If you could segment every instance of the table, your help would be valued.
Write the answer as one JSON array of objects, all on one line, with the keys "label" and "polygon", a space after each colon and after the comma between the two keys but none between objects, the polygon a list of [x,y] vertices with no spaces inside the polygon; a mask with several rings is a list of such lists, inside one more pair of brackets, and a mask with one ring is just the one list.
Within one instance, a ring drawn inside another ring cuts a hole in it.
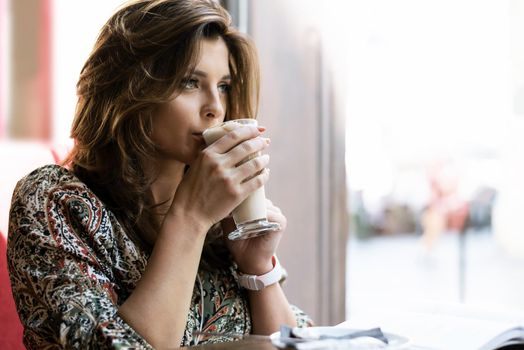
[{"label": "table", "polygon": [[[258,350],[278,350],[278,348],[272,345],[270,341],[256,340],[239,340],[241,341],[226,342],[228,343],[212,344],[202,345],[186,348],[177,348],[181,350],[185,349],[200,350],[237,350],[241,349]],[[436,350],[432,348],[421,347],[414,345],[404,349],[407,350]]]},{"label": "table", "polygon": [[197,349],[206,350],[238,350],[242,349],[263,350],[274,350],[279,349],[272,345],[271,340],[251,339],[245,339],[243,340],[236,341],[214,344],[199,345],[187,348],[178,348],[181,349],[190,349],[199,350]]},{"label": "table", "polygon": [[[407,337],[412,341],[405,350],[477,350],[504,330],[516,325],[524,325],[524,312],[505,312],[458,304],[449,304],[430,302],[397,308],[374,310],[367,310],[365,314],[350,318],[338,326],[354,329],[367,329],[377,327],[382,327],[383,331]],[[248,338],[238,341],[216,344],[201,345],[184,349],[217,350],[234,350],[239,349],[272,350],[279,349],[272,345],[269,339]],[[521,344],[503,348],[505,350],[514,350],[523,348]]]},{"label": "table", "polygon": [[[382,330],[408,337],[417,349],[466,350],[492,349],[495,345],[487,345],[501,342],[495,340],[505,331],[515,327],[524,325],[524,312],[518,310],[512,311],[474,305],[470,305],[459,303],[450,303],[431,301],[415,301],[402,305],[386,307],[385,305],[358,313],[340,325],[349,328],[370,328],[374,326],[380,326]],[[506,350],[523,348],[522,344],[502,348]],[[521,338],[522,331],[518,334]]]}]

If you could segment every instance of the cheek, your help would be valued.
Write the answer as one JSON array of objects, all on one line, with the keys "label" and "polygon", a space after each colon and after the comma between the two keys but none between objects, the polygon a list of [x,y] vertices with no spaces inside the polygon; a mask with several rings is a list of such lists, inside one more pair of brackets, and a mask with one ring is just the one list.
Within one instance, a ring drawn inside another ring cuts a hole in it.
[{"label": "cheek", "polygon": [[199,106],[200,104],[198,95],[194,94],[181,94],[171,101],[168,106],[170,113],[179,117],[182,117],[193,114],[199,110]]},{"label": "cheek", "polygon": [[184,126],[183,124],[183,120],[180,120],[171,108],[165,108],[158,114],[154,117],[153,124],[153,139],[158,146],[163,147],[169,146],[172,141],[177,138],[177,134],[179,134],[181,130]]},{"label": "cheek", "polygon": [[183,103],[186,102],[177,98],[169,104],[163,107],[159,112],[157,116],[155,126],[159,129],[165,129],[165,128],[173,130],[177,129],[182,128],[186,125],[188,120],[191,113],[191,109],[188,103]]},{"label": "cheek", "polygon": [[[229,100],[227,96],[224,96],[221,101],[222,103],[224,113],[224,117],[228,112],[229,108],[228,109],[229,104]],[[226,118],[221,118],[224,119]]]}]

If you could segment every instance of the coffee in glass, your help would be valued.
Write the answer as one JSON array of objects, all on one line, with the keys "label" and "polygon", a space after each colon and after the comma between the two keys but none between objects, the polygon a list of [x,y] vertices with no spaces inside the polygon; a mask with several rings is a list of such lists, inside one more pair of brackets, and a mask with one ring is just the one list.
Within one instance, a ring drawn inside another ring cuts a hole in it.
[{"label": "coffee in glass", "polygon": [[[268,232],[280,229],[280,225],[275,222],[268,222],[267,217],[266,200],[264,186],[262,186],[249,195],[240,205],[233,210],[232,215],[237,228],[227,236],[231,240],[245,239],[262,235]],[[257,119],[234,119],[208,129],[203,132],[203,137],[207,145],[212,144],[220,138],[240,125],[253,125],[258,126]],[[246,158],[241,162],[237,166],[260,155],[259,151]]]}]

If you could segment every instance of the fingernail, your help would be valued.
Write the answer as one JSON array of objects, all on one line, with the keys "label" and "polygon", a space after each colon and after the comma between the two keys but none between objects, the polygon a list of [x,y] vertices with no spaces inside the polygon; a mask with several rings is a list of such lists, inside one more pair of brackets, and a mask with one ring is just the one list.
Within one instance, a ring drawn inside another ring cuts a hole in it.
[{"label": "fingernail", "polygon": [[260,132],[266,131],[267,130],[266,127],[262,126],[259,126],[257,127]]},{"label": "fingernail", "polygon": [[263,138],[266,144],[269,145],[271,142],[270,138]]}]

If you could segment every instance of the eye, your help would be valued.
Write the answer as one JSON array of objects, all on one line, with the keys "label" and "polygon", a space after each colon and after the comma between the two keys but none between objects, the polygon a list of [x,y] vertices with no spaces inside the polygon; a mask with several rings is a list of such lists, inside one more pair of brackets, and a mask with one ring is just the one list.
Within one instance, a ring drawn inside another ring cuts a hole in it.
[{"label": "eye", "polygon": [[231,89],[231,84],[227,83],[223,83],[218,86],[218,90],[222,93],[228,93]]},{"label": "eye", "polygon": [[185,89],[193,89],[198,88],[198,80],[193,78],[186,78],[188,79],[184,79],[182,83],[182,87]]}]

